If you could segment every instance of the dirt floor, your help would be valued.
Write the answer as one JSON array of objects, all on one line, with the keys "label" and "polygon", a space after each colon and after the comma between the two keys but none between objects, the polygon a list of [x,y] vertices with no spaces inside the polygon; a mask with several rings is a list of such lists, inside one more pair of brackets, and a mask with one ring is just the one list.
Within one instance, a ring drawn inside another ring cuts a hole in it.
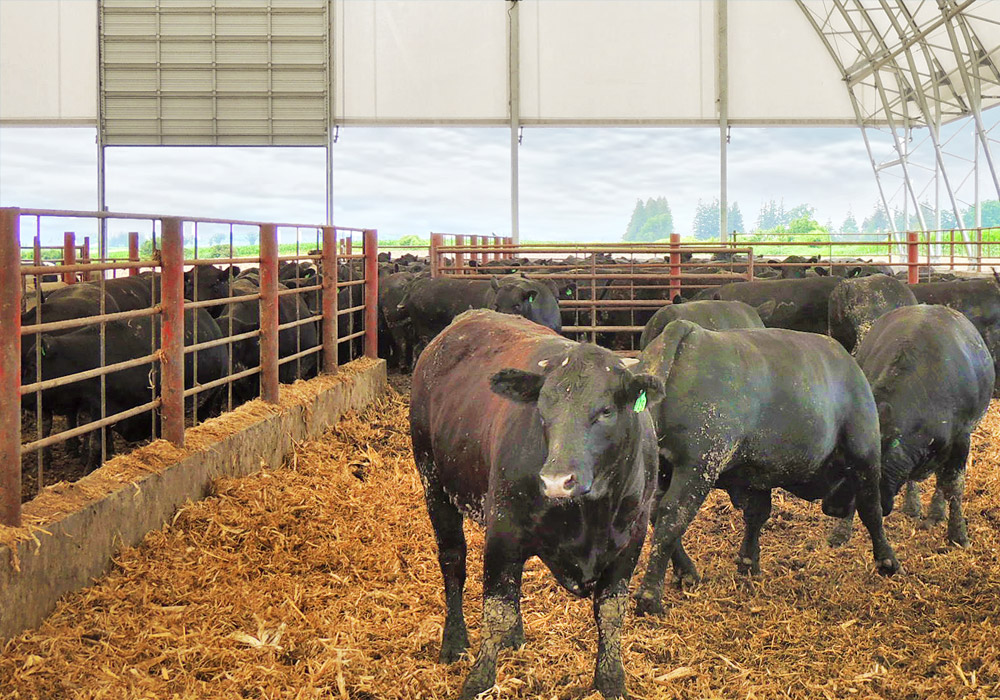
[{"label": "dirt floor", "polygon": [[[361,416],[350,415],[324,437],[302,445],[284,467],[217,483],[215,497],[181,508],[171,524],[118,556],[115,569],[88,589],[67,597],[41,628],[6,643],[0,656],[0,698],[18,698],[268,698],[405,699],[454,697],[470,665],[467,659],[448,667],[437,663],[443,616],[443,596],[435,546],[409,449],[407,399],[395,392]],[[824,541],[831,522],[818,507],[776,491],[774,513],[762,536],[762,576],[752,581],[736,575],[734,560],[743,522],[723,494],[713,493],[684,539],[705,580],[691,592],[668,588],[663,618],[627,618],[623,647],[629,689],[636,698],[884,698],[1000,698],[1000,402],[995,401],[975,440],[965,499],[972,546],[966,550],[945,545],[943,527],[923,532],[898,511],[887,518],[889,536],[906,571],[887,581],[874,573],[868,538],[859,531],[847,547],[832,551]],[[523,601],[527,646],[501,655],[497,686],[486,698],[598,699],[590,685],[597,642],[589,601],[572,598],[536,559],[527,566]],[[466,613],[474,650],[479,645],[482,533],[471,523]]]}]

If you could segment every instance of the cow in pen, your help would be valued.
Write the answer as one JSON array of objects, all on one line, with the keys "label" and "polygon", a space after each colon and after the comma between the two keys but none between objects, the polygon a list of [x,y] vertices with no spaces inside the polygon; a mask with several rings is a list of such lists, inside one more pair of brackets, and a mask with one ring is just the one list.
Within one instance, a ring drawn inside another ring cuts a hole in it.
[{"label": "cow in pen", "polygon": [[412,385],[410,421],[414,455],[424,486],[427,508],[437,541],[447,608],[440,659],[454,662],[469,646],[462,605],[465,576],[466,545],[462,525],[464,515],[486,526],[482,644],[459,697],[468,700],[494,686],[498,651],[524,642],[519,595],[524,563],[538,555],[565,589],[580,597],[591,596],[599,636],[594,686],[607,698],[626,694],[620,636],[627,603],[627,587],[645,537],[657,470],[656,440],[649,411],[662,395],[662,381],[650,375],[632,374],[612,352],[594,345],[575,343],[523,318],[484,310],[465,312],[429,344],[417,362]]}]

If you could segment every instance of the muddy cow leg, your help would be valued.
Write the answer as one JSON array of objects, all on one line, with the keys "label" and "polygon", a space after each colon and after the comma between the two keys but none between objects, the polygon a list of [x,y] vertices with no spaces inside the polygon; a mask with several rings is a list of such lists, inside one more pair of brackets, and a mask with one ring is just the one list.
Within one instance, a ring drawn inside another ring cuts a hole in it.
[{"label": "muddy cow leg", "polygon": [[947,538],[949,542],[965,547],[969,544],[966,521],[962,509],[962,499],[964,492],[966,465],[970,447],[970,435],[965,435],[957,439],[945,464],[939,469],[937,479],[938,489],[942,494],[948,505],[948,521]]},{"label": "muddy cow leg", "polygon": [[942,485],[940,475],[936,480],[935,490],[926,517],[921,524],[921,529],[930,529],[944,521],[946,518],[946,500]]},{"label": "muddy cow leg", "polygon": [[855,486],[855,502],[858,514],[869,533],[871,539],[878,572],[883,575],[892,575],[898,571],[899,565],[893,550],[886,537],[884,529],[880,490],[879,468],[877,460],[864,464],[858,463],[856,467],[849,472]]},{"label": "muddy cow leg", "polygon": [[663,614],[662,597],[667,564],[672,559],[675,546],[693,519],[715,481],[722,468],[696,465],[688,468],[675,468],[668,488],[657,509],[650,557],[646,572],[635,595],[637,606],[637,614]]},{"label": "muddy cow leg", "polygon": [[759,538],[761,529],[770,516],[772,507],[770,490],[751,489],[748,493],[749,498],[743,512],[745,524],[744,538],[737,559],[738,572],[742,574],[760,574],[759,557]]},{"label": "muddy cow leg", "polygon": [[853,527],[855,512],[853,505],[846,516],[837,519],[828,536],[828,544],[832,547],[839,547],[845,545],[851,538],[853,531]]},{"label": "muddy cow leg", "polygon": [[[467,549],[462,523],[462,515],[439,486],[431,478],[424,477],[425,500],[438,547],[438,558],[444,582],[446,610],[446,616],[439,659],[441,663],[450,663],[455,661],[468,649],[469,643],[463,610],[463,593],[466,576],[466,559]],[[434,467],[421,465],[420,470],[425,476]]]},{"label": "muddy cow leg", "polygon": [[504,532],[508,528],[496,527],[488,530],[484,555],[483,616],[481,645],[474,664],[463,686],[459,700],[471,700],[495,685],[497,656],[500,650],[519,642],[518,636],[523,640],[523,628],[519,606],[524,558],[517,546],[497,531]]},{"label": "muddy cow leg", "polygon": [[598,633],[598,646],[594,677],[594,687],[606,698],[628,698],[625,685],[625,673],[621,656],[621,633],[628,603],[628,584],[639,558],[648,524],[644,522],[633,530],[633,536],[628,546],[601,576],[595,588],[593,600],[593,610]]},{"label": "muddy cow leg", "polygon": [[681,539],[678,539],[671,557],[671,561],[673,568],[676,583],[681,587],[697,585],[700,581],[700,576],[695,565],[686,552],[683,546]]},{"label": "muddy cow leg", "polygon": [[913,481],[907,481],[902,512],[909,517],[915,519],[920,519],[922,514],[922,507],[920,499],[920,488],[917,482]]}]

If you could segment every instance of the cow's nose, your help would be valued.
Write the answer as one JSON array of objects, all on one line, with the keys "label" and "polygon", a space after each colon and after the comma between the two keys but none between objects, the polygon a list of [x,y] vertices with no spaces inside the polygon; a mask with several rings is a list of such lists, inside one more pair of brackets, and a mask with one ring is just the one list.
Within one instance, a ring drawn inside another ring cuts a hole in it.
[{"label": "cow's nose", "polygon": [[573,474],[560,474],[552,477],[541,475],[541,479],[543,483],[543,491],[546,496],[550,498],[569,498],[577,484],[577,477]]}]

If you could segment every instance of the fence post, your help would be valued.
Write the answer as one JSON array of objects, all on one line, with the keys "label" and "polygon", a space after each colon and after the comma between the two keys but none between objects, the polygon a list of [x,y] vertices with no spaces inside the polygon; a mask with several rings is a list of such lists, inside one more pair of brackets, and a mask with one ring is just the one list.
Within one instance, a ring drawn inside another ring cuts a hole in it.
[{"label": "fence post", "polygon": [[42,266],[42,257],[40,235],[35,235],[33,242],[33,257],[35,266]]},{"label": "fence post", "polygon": [[[76,263],[75,242],[75,236],[74,232],[64,232],[64,256],[63,265],[72,265]],[[67,284],[74,284],[76,281],[76,274],[72,271],[63,273],[63,281]]]},{"label": "fence post", "polygon": [[338,290],[337,231],[335,227],[325,226],[322,230],[322,267],[323,275],[322,286],[322,317],[323,372],[331,374],[337,372],[339,359],[338,336]]},{"label": "fence post", "polygon": [[3,398],[0,402],[0,524],[16,527],[21,526],[20,383],[20,358],[21,354],[20,315],[21,296],[19,210],[15,208],[0,208],[0,394]]},{"label": "fence post", "polygon": [[[461,252],[455,253],[455,265],[454,263],[455,274],[462,275],[467,274],[467,271],[462,269],[466,263],[466,254]],[[455,243],[456,247],[467,245],[467,236],[463,235],[455,235]]]},{"label": "fence post", "polygon": [[918,232],[911,231],[907,233],[907,259],[908,265],[907,270],[908,284],[915,284],[919,282],[919,263],[918,240]]},{"label": "fence post", "polygon": [[[129,232],[128,237],[128,257],[130,261],[138,262],[140,259],[138,232]],[[139,268],[134,267],[129,269],[128,276],[135,276],[139,274]]]},{"label": "fence post", "polygon": [[681,238],[680,234],[674,233],[670,233],[670,245],[671,245],[669,257],[670,263],[669,298],[672,304],[675,297],[681,293],[681,281],[679,276],[681,271],[680,264],[681,260],[680,249]]},{"label": "fence post", "polygon": [[365,308],[364,312],[365,334],[365,356],[374,359],[378,356],[377,312],[378,308],[378,255],[377,230],[371,229],[365,229],[363,235],[363,243],[365,259],[365,273],[364,296]]},{"label": "fence post", "polygon": [[[90,253],[90,241],[89,236],[85,236],[81,252],[81,262],[85,264],[90,264],[91,260]],[[81,278],[85,281],[89,281],[92,279],[92,275],[91,271],[86,271],[81,274]]]},{"label": "fence post", "polygon": [[443,243],[442,239],[444,235],[437,233],[430,233],[430,252],[431,276],[435,278],[440,276],[441,263],[439,250]]},{"label": "fence post", "polygon": [[976,271],[982,271],[982,255],[983,233],[983,228],[977,228],[976,253]]},{"label": "fence post", "polygon": [[278,252],[277,229],[274,224],[261,224],[260,229],[260,280],[261,288],[260,311],[260,364],[261,368],[260,383],[262,400],[271,403],[277,403],[279,398],[278,361],[278,330],[279,320],[278,295]]},{"label": "fence post", "polygon": [[183,290],[184,284],[183,271],[183,237],[182,220],[174,217],[166,217],[161,220],[161,265],[160,288],[162,312],[160,363],[161,383],[161,414],[163,418],[162,437],[179,447],[184,443],[184,339]]}]

